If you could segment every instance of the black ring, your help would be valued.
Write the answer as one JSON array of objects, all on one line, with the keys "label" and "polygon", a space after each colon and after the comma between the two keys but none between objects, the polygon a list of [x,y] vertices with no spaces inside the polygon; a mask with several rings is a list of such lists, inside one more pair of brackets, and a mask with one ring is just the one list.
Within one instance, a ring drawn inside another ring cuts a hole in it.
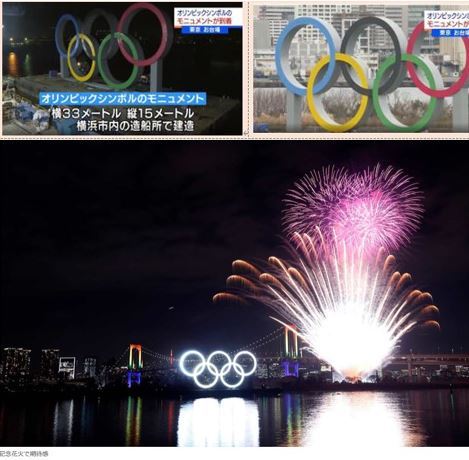
[{"label": "black ring", "polygon": [[[82,32],[86,35],[91,37],[92,27],[93,23],[100,17],[104,18],[108,25],[111,33],[117,32],[117,26],[118,22],[116,17],[112,14],[101,8],[97,8],[92,10],[86,15],[85,19],[82,24]],[[106,54],[106,58],[109,59],[115,56],[118,50],[118,46],[117,41],[113,41],[107,49]],[[90,59],[91,57],[88,52],[85,46],[85,52]]]},{"label": "black ring", "polygon": [[[351,55],[353,55],[354,49],[359,36],[364,29],[372,25],[376,25],[384,29],[389,35],[393,43],[395,51],[396,62],[392,67],[388,76],[378,90],[379,95],[386,94],[393,91],[398,88],[406,77],[406,67],[401,58],[406,51],[406,38],[402,30],[397,23],[387,18],[374,16],[369,16],[360,19],[352,24],[343,37],[341,47],[341,53]],[[347,65],[340,63],[343,75],[350,87],[362,95],[372,97],[372,89],[364,88],[357,83],[352,76]]]}]

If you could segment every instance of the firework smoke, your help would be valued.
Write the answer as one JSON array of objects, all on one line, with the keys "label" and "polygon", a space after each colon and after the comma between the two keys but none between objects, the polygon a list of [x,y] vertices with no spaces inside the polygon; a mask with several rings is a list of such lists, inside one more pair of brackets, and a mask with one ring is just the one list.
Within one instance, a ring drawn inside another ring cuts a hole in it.
[{"label": "firework smoke", "polygon": [[372,169],[368,169],[358,173],[350,173],[344,168],[325,167],[321,172],[313,171],[300,179],[287,194],[283,221],[287,233],[290,237],[296,232],[314,235],[316,226],[320,228],[325,238],[330,241],[335,240],[343,241],[351,246],[360,247],[365,243],[367,252],[374,252],[382,247],[389,251],[394,251],[404,244],[408,243],[411,235],[418,227],[423,212],[422,195],[414,181],[402,172],[391,167],[383,168],[378,165]]},{"label": "firework smoke", "polygon": [[[214,301],[231,300],[245,297],[254,298],[271,308],[280,318],[272,318],[286,326],[295,325],[299,337],[310,347],[310,351],[320,359],[326,361],[345,378],[351,381],[362,379],[381,366],[392,353],[402,336],[417,326],[440,326],[432,319],[439,311],[433,304],[431,295],[412,288],[411,278],[408,273],[401,274],[395,270],[395,258],[383,249],[377,250],[373,259],[365,250],[365,244],[352,247],[340,239],[326,240],[317,227],[311,235],[295,233],[291,235],[294,243],[291,248],[292,256],[289,262],[270,256],[268,266],[261,269],[245,261],[238,260],[233,263],[233,274],[226,280],[230,292],[216,294]],[[330,174],[343,174],[339,171]]]}]

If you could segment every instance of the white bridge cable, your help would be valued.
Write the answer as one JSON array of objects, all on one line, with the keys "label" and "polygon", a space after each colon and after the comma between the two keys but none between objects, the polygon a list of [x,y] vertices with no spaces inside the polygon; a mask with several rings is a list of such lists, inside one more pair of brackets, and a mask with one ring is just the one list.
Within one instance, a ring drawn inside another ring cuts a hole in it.
[{"label": "white bridge cable", "polygon": [[119,358],[116,362],[116,367],[119,363],[129,351],[130,347],[128,345],[126,348]]},{"label": "white bridge cable", "polygon": [[248,344],[243,346],[232,352],[234,354],[240,351],[245,350],[250,350],[257,349],[270,343],[278,339],[282,336],[284,331],[284,327],[283,326],[276,329],[270,333]]},{"label": "white bridge cable", "polygon": [[[280,339],[284,332],[284,328],[283,326],[276,329],[268,334],[257,339],[256,340],[233,351],[229,354],[235,354],[241,351],[246,350],[252,350],[260,348],[274,341]],[[177,361],[177,358],[162,354],[154,351],[142,346],[142,353],[157,359],[166,361],[170,361],[172,360]],[[123,355],[128,352],[129,348],[128,346]],[[118,360],[122,359],[122,357]]]},{"label": "white bridge cable", "polygon": [[171,356],[165,355],[151,350],[147,348],[142,346],[142,353],[144,353],[154,358],[156,358],[162,360],[169,361],[171,360]]}]

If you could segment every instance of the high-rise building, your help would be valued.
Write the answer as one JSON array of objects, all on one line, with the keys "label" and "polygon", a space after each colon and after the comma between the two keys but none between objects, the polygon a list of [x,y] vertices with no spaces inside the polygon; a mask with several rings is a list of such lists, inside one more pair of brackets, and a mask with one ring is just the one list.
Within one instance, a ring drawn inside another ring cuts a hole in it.
[{"label": "high-rise building", "polygon": [[59,377],[63,378],[65,380],[73,380],[75,377],[75,368],[76,358],[74,357],[60,357],[59,360]]},{"label": "high-rise building", "polygon": [[[347,5],[315,4],[309,4],[307,5],[299,5],[295,6],[295,17],[316,17],[326,21],[333,25],[337,30],[336,17],[340,14],[348,14],[352,13],[353,5]],[[323,39],[322,34],[318,29],[308,26],[303,28],[298,32],[297,36],[298,42],[315,42],[321,39]]]},{"label": "high-rise building", "polygon": [[[403,29],[406,34],[406,26],[408,10],[408,6],[403,5],[372,4],[374,5],[359,5],[359,17],[370,16],[374,16],[383,17],[391,20]],[[391,52],[394,48],[392,40],[388,33],[383,28],[375,26],[371,26],[369,31],[370,37],[370,52]]]},{"label": "high-rise building", "polygon": [[[443,56],[446,65],[450,64],[453,65],[457,74],[452,76],[458,76],[466,64],[466,52],[464,42],[462,39],[448,38],[442,38],[440,41],[440,51]],[[449,10],[464,10],[468,8],[461,5],[459,6],[444,7]]]},{"label": "high-rise building", "polygon": [[4,348],[3,353],[3,374],[6,380],[13,380],[24,381],[28,376],[29,378],[31,363],[31,350],[22,348]]},{"label": "high-rise building", "polygon": [[272,48],[272,41],[270,35],[270,25],[268,20],[262,19],[256,19],[254,22],[254,50],[267,50]]},{"label": "high-rise building", "polygon": [[96,376],[96,365],[97,361],[95,357],[86,357],[84,360],[84,376],[87,378],[95,378]]},{"label": "high-rise building", "polygon": [[270,31],[270,38],[272,46],[275,46],[279,35],[289,22],[295,18],[295,6],[291,5],[270,5],[268,6],[260,6],[258,12],[257,19],[269,21]]},{"label": "high-rise building", "polygon": [[56,349],[42,349],[41,353],[40,374],[41,378],[52,380],[56,380],[58,376],[59,366],[59,358],[60,350]]},{"label": "high-rise building", "polygon": [[[416,25],[424,20],[424,11],[429,10],[439,10],[442,8],[438,5],[410,5],[406,8],[408,9],[407,18],[407,24],[403,25],[404,30],[408,35],[412,32]],[[437,38],[433,37],[429,32],[425,34],[421,49],[421,54],[439,54],[440,50],[439,46],[441,41]],[[454,9],[448,7],[447,9]]]}]

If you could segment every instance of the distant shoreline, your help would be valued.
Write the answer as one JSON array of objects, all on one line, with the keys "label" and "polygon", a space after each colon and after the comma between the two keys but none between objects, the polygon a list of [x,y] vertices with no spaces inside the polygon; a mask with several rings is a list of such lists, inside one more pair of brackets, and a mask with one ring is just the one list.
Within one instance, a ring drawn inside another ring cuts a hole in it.
[{"label": "distant shoreline", "polygon": [[394,392],[418,390],[442,390],[469,389],[469,383],[459,382],[457,383],[444,383],[424,384],[420,383],[408,384],[342,383],[303,387],[296,386],[286,386],[282,388],[262,388],[226,389],[211,389],[207,390],[182,388],[168,389],[161,389],[145,387],[128,389],[122,388],[98,390],[88,389],[78,389],[70,387],[63,387],[47,391],[29,390],[8,391],[0,390],[0,399],[6,399],[18,397],[63,397],[67,398],[78,396],[113,397],[138,396],[147,396],[158,397],[162,399],[194,399],[204,397],[222,398],[231,397],[245,397],[250,398],[268,396],[279,396],[285,393],[305,394],[310,393],[355,392],[371,391],[376,392]]}]

